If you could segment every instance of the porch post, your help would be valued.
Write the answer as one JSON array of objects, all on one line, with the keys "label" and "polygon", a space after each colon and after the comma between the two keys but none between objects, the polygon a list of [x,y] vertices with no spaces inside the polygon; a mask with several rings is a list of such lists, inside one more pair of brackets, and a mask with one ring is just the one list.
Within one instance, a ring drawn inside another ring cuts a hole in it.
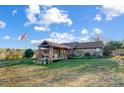
[{"label": "porch post", "polygon": [[50,58],[51,63],[53,60],[53,46],[50,46],[49,52]]},{"label": "porch post", "polygon": [[64,56],[63,47],[62,50],[61,55],[63,59]]}]

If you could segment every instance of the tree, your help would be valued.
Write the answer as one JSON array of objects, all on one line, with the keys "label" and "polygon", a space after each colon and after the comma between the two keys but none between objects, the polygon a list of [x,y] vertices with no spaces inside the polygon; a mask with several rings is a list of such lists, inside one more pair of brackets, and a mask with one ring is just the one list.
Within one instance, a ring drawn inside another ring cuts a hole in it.
[{"label": "tree", "polygon": [[10,55],[11,53],[11,49],[9,48],[7,48],[5,54],[6,52],[6,59],[5,57],[6,60],[11,59]]},{"label": "tree", "polygon": [[24,53],[24,57],[27,58],[32,58],[34,54],[34,51],[31,49],[26,49]]},{"label": "tree", "polygon": [[123,43],[120,41],[110,41],[108,42],[107,42],[104,48],[104,50],[103,54],[106,56],[110,56],[111,55],[113,50],[119,49],[122,48]]},{"label": "tree", "polygon": [[101,33],[94,33],[96,34],[92,34],[89,39],[91,40],[89,41],[102,41],[102,38]]},{"label": "tree", "polygon": [[111,46],[107,45],[106,45],[103,50],[103,55],[106,56],[111,56],[112,52]]},{"label": "tree", "polygon": [[120,49],[122,47],[123,43],[120,41],[109,41],[108,43],[109,47],[110,45],[112,50]]}]

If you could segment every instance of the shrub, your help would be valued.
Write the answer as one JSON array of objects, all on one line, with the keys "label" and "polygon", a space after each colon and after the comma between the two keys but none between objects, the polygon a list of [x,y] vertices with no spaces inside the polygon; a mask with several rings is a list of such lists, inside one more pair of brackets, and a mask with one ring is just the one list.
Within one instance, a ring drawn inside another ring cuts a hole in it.
[{"label": "shrub", "polygon": [[75,54],[68,54],[67,57],[69,59],[75,56],[73,55]]},{"label": "shrub", "polygon": [[112,54],[112,50],[110,46],[106,45],[103,50],[103,55],[106,56],[111,56]]},{"label": "shrub", "polygon": [[34,54],[33,50],[31,49],[26,49],[24,53],[24,57],[27,58],[32,58]]},{"label": "shrub", "polygon": [[91,54],[87,52],[86,54],[85,52],[85,56],[91,56]]}]

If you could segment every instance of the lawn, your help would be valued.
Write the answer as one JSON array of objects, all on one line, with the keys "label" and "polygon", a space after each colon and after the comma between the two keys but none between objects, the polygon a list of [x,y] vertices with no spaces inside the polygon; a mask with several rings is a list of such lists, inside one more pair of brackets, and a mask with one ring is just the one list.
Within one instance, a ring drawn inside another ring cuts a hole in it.
[{"label": "lawn", "polygon": [[[109,58],[96,58],[90,59],[80,58],[76,58],[74,59],[66,60],[52,63],[52,64],[41,65],[37,65],[30,62],[22,62],[24,61],[20,59],[18,60],[10,60],[9,64],[7,66],[8,62],[4,62],[7,64],[1,66],[0,71],[0,86],[7,87],[11,86],[12,87],[36,87],[79,87],[97,87],[95,86],[103,87],[108,86],[108,87],[112,86],[115,87],[120,86],[124,86],[124,67],[121,67],[117,64],[118,63],[113,61]],[[11,62],[12,64],[11,66],[10,64]]]}]

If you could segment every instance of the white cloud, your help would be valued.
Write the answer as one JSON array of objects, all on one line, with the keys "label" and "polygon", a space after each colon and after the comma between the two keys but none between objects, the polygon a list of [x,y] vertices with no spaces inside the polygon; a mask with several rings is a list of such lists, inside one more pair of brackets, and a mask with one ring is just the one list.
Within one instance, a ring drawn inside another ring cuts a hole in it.
[{"label": "white cloud", "polygon": [[69,42],[73,42],[77,40],[75,36],[72,34],[66,33],[62,33],[58,32],[60,33],[56,32],[52,32],[50,35],[50,37],[45,39],[39,40],[31,40],[31,42],[30,43],[34,45],[38,45],[39,44],[43,41],[46,40],[57,43],[62,43]]},{"label": "white cloud", "polygon": [[124,5],[103,5],[102,7],[102,11],[104,15],[105,14],[107,22],[108,21],[109,21],[116,17],[117,17],[124,14]]},{"label": "white cloud", "polygon": [[64,23],[68,25],[68,26],[72,25],[72,22],[70,18],[68,18],[68,15],[66,11],[60,10],[58,8],[54,7],[48,8],[49,9],[45,8],[43,13],[42,11],[41,13],[40,6],[36,5],[30,5],[27,9],[26,7],[27,17],[29,22],[26,22],[25,26],[26,25],[33,24],[46,25],[57,24]]},{"label": "white cloud", "polygon": [[81,32],[81,34],[88,34],[88,33],[87,29],[84,28]]},{"label": "white cloud", "polygon": [[85,37],[80,37],[78,41],[81,42],[88,42],[90,39],[89,40],[90,36],[83,36]]},{"label": "white cloud", "polygon": [[34,30],[39,31],[49,31],[51,30],[47,27],[40,26],[36,26],[35,25]]},{"label": "white cloud", "polygon": [[3,37],[4,40],[8,40],[11,39],[10,36],[7,35]]},{"label": "white cloud", "polygon": [[47,39],[50,41],[51,41],[59,43],[70,42],[75,41],[76,37],[72,34],[66,33],[62,33],[58,32],[60,33],[56,32],[53,32],[50,34],[50,38]]},{"label": "white cloud", "polygon": [[101,15],[97,14],[96,13],[94,20],[99,22],[99,21],[103,20],[102,19]]},{"label": "white cloud", "polygon": [[52,8],[52,5],[43,5],[40,7],[44,10],[42,11],[46,11],[48,9]]},{"label": "white cloud", "polygon": [[87,42],[91,41],[90,37],[94,35],[94,36],[97,35],[101,35],[102,32],[103,31],[98,28],[93,28],[92,33],[88,33],[86,29],[85,28],[83,34],[85,35],[81,36],[75,36],[75,35],[71,33],[72,34],[68,33],[64,32],[65,33],[59,32],[51,32],[49,37],[47,38],[46,38],[39,40],[31,40],[31,42],[30,43],[34,45],[37,45],[41,43],[42,41],[47,40],[52,42],[61,43],[74,42],[78,41],[79,42]]},{"label": "white cloud", "polygon": [[68,17],[68,13],[66,11],[60,10],[58,8],[50,6],[42,6],[42,7],[38,5],[30,5],[27,9],[26,7],[26,12],[28,20],[29,21],[24,24],[26,26],[33,24],[37,24],[39,26],[35,26],[34,29],[36,29],[38,31],[42,30],[43,31],[47,30],[45,29],[50,30],[50,25],[53,24],[63,24],[61,23],[66,24],[69,26],[72,25],[72,20]]},{"label": "white cloud", "polygon": [[1,21],[0,22],[0,28],[5,28],[6,24],[5,22]]},{"label": "white cloud", "polygon": [[21,40],[21,36],[18,36],[17,40]]},{"label": "white cloud", "polygon": [[52,7],[54,8],[51,8],[45,11],[45,13],[40,16],[42,16],[41,23],[46,25],[55,24],[55,23],[58,24],[63,23],[68,24],[68,26],[72,25],[72,22],[70,18],[68,18],[68,13],[67,15],[66,11],[60,10],[58,8]]},{"label": "white cloud", "polygon": [[30,43],[32,45],[38,45],[42,42],[44,41],[42,40],[31,40]]},{"label": "white cloud", "polygon": [[12,11],[12,15],[14,16],[17,12],[17,9],[16,9]]},{"label": "white cloud", "polygon": [[94,28],[93,32],[91,34],[90,39],[89,37],[90,41],[101,41],[103,39],[102,36],[103,31],[97,28]]},{"label": "white cloud", "polygon": [[101,34],[103,31],[101,29],[97,28],[93,28],[93,32],[96,34]]},{"label": "white cloud", "polygon": [[77,30],[73,29],[72,28],[71,32],[75,32]]},{"label": "white cloud", "polygon": [[29,21],[29,22],[26,23],[26,25],[31,24],[33,24],[37,22],[37,19],[38,21],[37,15],[40,15],[40,6],[38,5],[29,5],[28,9],[27,7],[26,9],[27,17]]},{"label": "white cloud", "polygon": [[92,33],[88,33],[88,30],[86,29],[84,29],[80,32],[83,32],[81,33],[85,35],[83,37],[81,36],[80,38],[80,36],[76,39],[80,42],[85,42],[94,41],[90,38],[93,37],[100,36],[101,35],[103,31],[101,29],[97,28],[92,28],[94,29],[90,32]]}]

